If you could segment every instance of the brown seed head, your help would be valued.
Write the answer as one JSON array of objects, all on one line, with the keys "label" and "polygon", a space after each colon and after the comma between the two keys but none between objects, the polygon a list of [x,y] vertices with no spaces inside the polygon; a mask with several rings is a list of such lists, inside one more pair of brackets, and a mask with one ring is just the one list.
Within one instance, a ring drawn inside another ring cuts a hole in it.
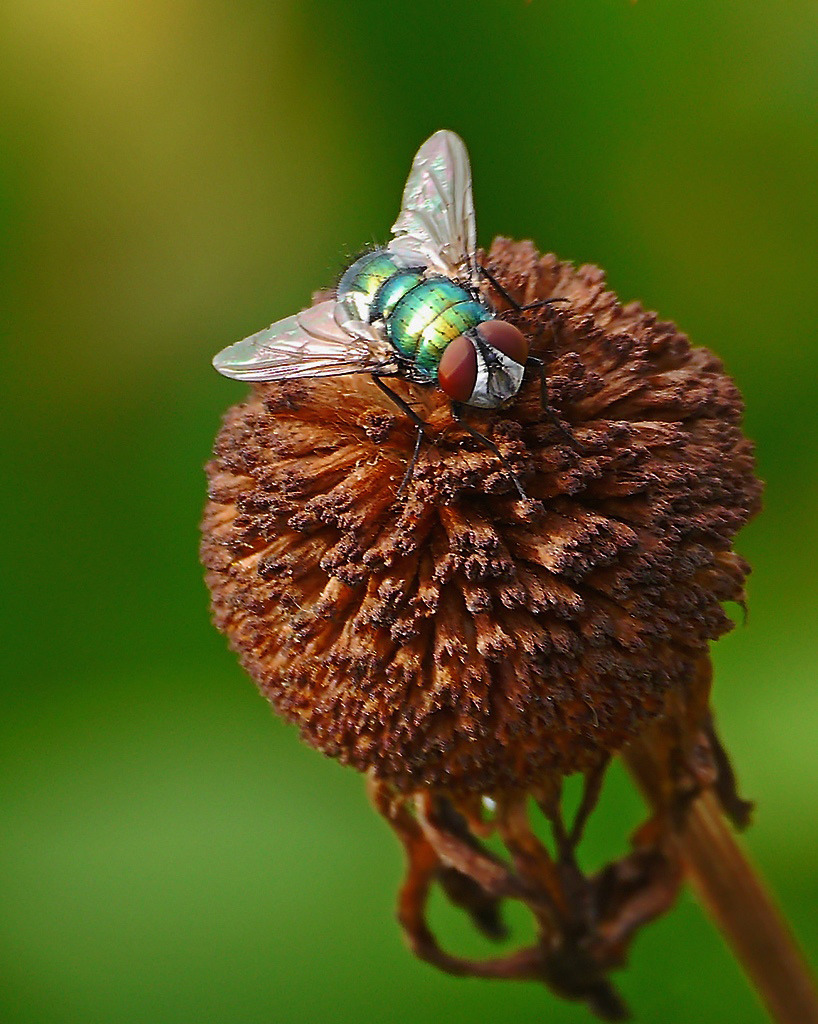
[{"label": "brown seed head", "polygon": [[497,280],[522,303],[557,296],[568,301],[526,313],[501,312],[531,340],[532,353],[545,359],[550,404],[579,444],[577,452],[541,408],[539,383],[533,373],[507,409],[468,412],[468,419],[497,444],[533,500],[522,502],[500,461],[452,420],[448,399],[438,390],[393,384],[429,425],[411,485],[396,496],[414,443],[414,427],[364,375],[256,386],[247,401],[228,412],[208,468],[210,485],[202,548],[215,618],[264,694],[319,749],[404,791],[428,785],[463,794],[529,789],[546,775],[586,769],[627,742],[691,680],[709,642],[731,628],[721,602],[743,600],[747,565],[730,549],[735,533],[760,507],[751,446],[741,433],[742,400],[717,358],[636,304],[621,306],[596,267],[574,268],[521,243],[498,239],[486,259]]}]

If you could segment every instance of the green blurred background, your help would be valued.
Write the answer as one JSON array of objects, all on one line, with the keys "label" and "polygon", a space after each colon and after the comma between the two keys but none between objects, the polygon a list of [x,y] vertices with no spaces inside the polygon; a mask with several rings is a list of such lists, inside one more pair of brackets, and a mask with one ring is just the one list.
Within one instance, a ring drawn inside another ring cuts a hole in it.
[{"label": "green blurred background", "polygon": [[[0,7],[0,172],[3,249],[3,648],[0,1019],[5,1022],[423,1022],[586,1021],[587,1013],[536,988],[451,979],[417,963],[405,952],[392,910],[403,861],[395,840],[366,804],[361,779],[300,745],[293,730],[275,720],[210,624],[197,555],[197,527],[205,489],[202,471],[221,413],[245,391],[210,370],[215,350],[300,307],[368,241],[387,237],[414,150],[441,126],[460,132],[471,150],[481,241],[500,233],[529,238],[566,258],[600,263],[623,298],[638,297],[721,354],[747,397],[747,423],[767,485],[766,510],[738,544],[753,564],[750,622],[717,645],[716,707],[746,793],[758,799],[757,821],[747,840],[809,953],[818,952],[818,808],[815,429],[818,301],[818,10],[813,2],[628,0],[415,0],[411,3],[5,0]],[[640,936],[621,984],[642,1022],[758,1022],[766,1019],[720,941],[689,895],[673,915]],[[640,807],[624,775],[615,770],[589,836],[586,865],[621,847]],[[457,916],[436,905],[435,919],[450,944],[481,951]]]}]

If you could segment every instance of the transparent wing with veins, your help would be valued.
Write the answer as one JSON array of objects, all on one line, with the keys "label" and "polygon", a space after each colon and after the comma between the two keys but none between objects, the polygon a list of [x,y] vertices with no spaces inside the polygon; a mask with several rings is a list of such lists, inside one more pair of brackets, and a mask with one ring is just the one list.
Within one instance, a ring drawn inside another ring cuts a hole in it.
[{"label": "transparent wing with veins", "polygon": [[404,190],[400,214],[392,229],[395,236],[388,246],[389,251],[407,260],[409,265],[426,266],[434,272],[478,288],[479,282],[475,261],[476,241],[476,226],[469,159],[464,143],[457,135],[449,131],[438,131],[422,145],[414,159]]},{"label": "transparent wing with veins", "polygon": [[[411,266],[419,266],[479,289],[480,284],[475,261],[476,229],[469,160],[463,141],[451,131],[438,131],[424,143],[415,156],[403,194],[401,212],[392,229],[395,236],[386,248]],[[214,367],[225,376],[240,380],[261,382],[381,371],[388,374],[397,370],[397,352],[371,324],[355,321],[338,324],[336,300],[328,300],[287,318],[222,350],[213,360]]]},{"label": "transparent wing with veins", "polygon": [[269,327],[226,348],[213,359],[213,365],[222,375],[239,380],[260,382],[343,375],[353,373],[378,371],[391,372],[394,368],[396,352],[366,323],[347,324],[344,330],[335,321],[335,299],[330,299],[275,323]]}]

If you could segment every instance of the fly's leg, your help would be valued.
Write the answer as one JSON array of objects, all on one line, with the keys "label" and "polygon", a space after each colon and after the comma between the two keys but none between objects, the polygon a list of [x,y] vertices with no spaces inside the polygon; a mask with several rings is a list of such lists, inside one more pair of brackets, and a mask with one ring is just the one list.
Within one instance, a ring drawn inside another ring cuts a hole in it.
[{"label": "fly's leg", "polygon": [[452,402],[451,408],[453,417],[457,423],[495,455],[501,463],[511,478],[522,500],[527,501],[529,499],[510,463],[500,451],[494,442],[470,425],[463,417],[463,407],[461,403]]},{"label": "fly's leg", "polygon": [[422,441],[424,434],[423,428],[418,427],[412,456],[406,470],[400,485],[396,493],[396,497],[400,496],[411,481],[418,458]]},{"label": "fly's leg", "polygon": [[551,303],[566,302],[570,300],[556,297],[538,300],[524,305],[518,303],[486,267],[479,265],[478,270],[489,282],[492,286],[511,307],[517,312],[525,312],[553,304]]},{"label": "fly's leg", "polygon": [[401,483],[396,493],[396,497],[400,496],[411,481],[419,456],[422,440],[426,432],[426,425],[408,403],[385,384],[382,378],[378,374],[372,373],[372,379],[375,384],[414,424],[417,430],[413,453]]},{"label": "fly's leg", "polygon": [[579,454],[586,454],[587,448],[576,439],[570,430],[559,418],[550,405],[548,383],[543,360],[539,357],[529,356],[524,367],[534,367],[539,376],[540,384],[541,407],[546,416],[575,451]]},{"label": "fly's leg", "polygon": [[[530,366],[536,367],[540,379],[541,405],[543,411],[549,419],[575,451],[581,454],[585,454],[585,449],[558,417],[549,403],[548,385],[543,360],[538,357],[529,356],[526,362],[526,369]],[[540,300],[521,306],[485,266],[478,266],[479,271],[489,282],[492,286],[512,307],[517,312],[524,312],[537,308],[546,307],[553,303],[570,301],[564,298],[552,298]]]}]

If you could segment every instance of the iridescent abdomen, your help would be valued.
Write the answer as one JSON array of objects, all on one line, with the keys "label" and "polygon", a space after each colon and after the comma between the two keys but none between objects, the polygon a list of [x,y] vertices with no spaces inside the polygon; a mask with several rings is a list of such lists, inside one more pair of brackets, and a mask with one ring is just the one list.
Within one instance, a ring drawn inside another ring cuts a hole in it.
[{"label": "iridescent abdomen", "polygon": [[403,269],[404,264],[385,250],[380,249],[366,254],[351,265],[342,276],[337,289],[337,301],[343,312],[341,316],[335,315],[339,322],[348,321],[360,321],[367,323],[374,319],[370,315],[374,299],[383,285]]},{"label": "iridescent abdomen", "polygon": [[424,280],[424,271],[420,270],[408,270],[397,273],[388,279],[379,289],[373,300],[370,311],[370,323],[380,319],[385,321],[392,313],[395,307],[405,294]]},{"label": "iridescent abdomen", "polygon": [[432,382],[436,381],[439,362],[448,344],[467,330],[492,317],[492,313],[467,291],[447,278],[430,278],[422,281],[405,293],[386,320],[387,333],[391,342],[400,354],[411,360]]}]

